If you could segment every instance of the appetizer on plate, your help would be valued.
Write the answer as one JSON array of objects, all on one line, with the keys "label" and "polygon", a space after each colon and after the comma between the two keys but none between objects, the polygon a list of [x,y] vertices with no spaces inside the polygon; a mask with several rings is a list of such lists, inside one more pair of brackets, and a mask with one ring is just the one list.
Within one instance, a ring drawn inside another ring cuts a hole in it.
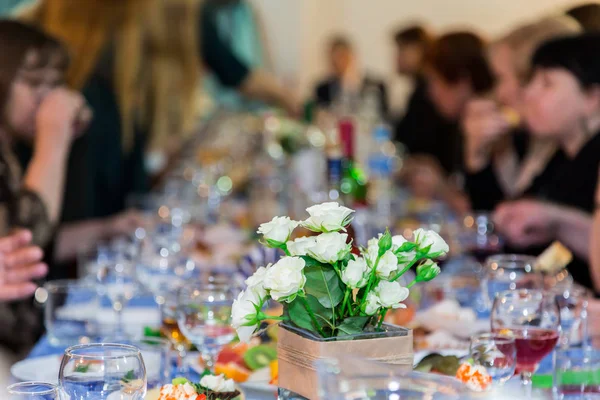
[{"label": "appetizer on plate", "polygon": [[201,378],[200,383],[193,383],[185,378],[174,378],[171,384],[164,385],[160,390],[160,394],[158,400],[232,400],[241,398],[241,393],[235,388],[235,384],[233,380],[227,379],[222,375],[217,376],[213,375],[206,375]]}]

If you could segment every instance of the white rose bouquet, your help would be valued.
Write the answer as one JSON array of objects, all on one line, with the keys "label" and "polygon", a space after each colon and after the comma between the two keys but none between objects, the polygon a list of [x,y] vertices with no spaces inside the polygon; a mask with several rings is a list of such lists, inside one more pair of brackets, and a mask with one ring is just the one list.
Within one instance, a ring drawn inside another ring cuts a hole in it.
[{"label": "white rose bouquet", "polygon": [[[409,295],[409,290],[415,283],[433,280],[441,271],[433,260],[446,254],[449,249],[447,244],[437,233],[420,229],[414,232],[414,241],[409,241],[401,236],[392,236],[388,231],[369,241],[367,249],[361,249],[359,257],[351,253],[352,246],[345,231],[352,219],[353,210],[334,203],[325,203],[308,208],[309,218],[302,222],[293,221],[286,217],[277,217],[259,228],[258,233],[263,235],[262,243],[269,247],[280,249],[287,255],[274,264],[259,268],[246,282],[247,287],[234,302],[232,310],[232,323],[241,341],[248,341],[256,331],[263,320],[284,320],[295,326],[312,332],[324,338],[361,333],[368,329],[380,329],[388,309],[405,308],[404,302]],[[279,317],[268,316],[261,311],[269,298],[284,304],[284,314]],[[399,277],[416,265],[416,278],[405,287],[399,282]],[[289,240],[298,225],[319,235]]]}]

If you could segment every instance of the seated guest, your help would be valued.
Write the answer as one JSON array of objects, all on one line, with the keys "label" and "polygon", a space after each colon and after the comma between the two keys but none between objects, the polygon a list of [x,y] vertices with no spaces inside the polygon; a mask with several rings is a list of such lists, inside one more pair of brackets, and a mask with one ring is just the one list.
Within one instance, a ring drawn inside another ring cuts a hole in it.
[{"label": "seated guest", "polygon": [[[32,236],[30,231],[20,230],[0,238],[0,320],[4,326],[0,330],[0,342],[4,342],[5,335],[14,333],[7,331],[5,327],[13,326],[13,322],[16,316],[12,311],[12,307],[5,303],[30,297],[35,291],[37,286],[33,281],[43,277],[47,271],[47,266],[40,262],[42,255],[41,249],[31,245]],[[9,383],[10,369],[17,356],[12,349],[0,343],[0,387],[5,387]],[[25,326],[19,326],[19,333],[25,335],[30,333],[24,330]]]},{"label": "seated guest", "polygon": [[[554,139],[559,148],[523,195],[538,201],[525,200],[504,204],[497,209],[495,216],[499,231],[505,235],[508,243],[519,251],[537,254],[554,239],[565,233],[560,219],[565,216],[562,212],[542,213],[544,201],[564,207],[568,207],[590,215],[595,208],[595,192],[597,184],[597,173],[600,163],[600,61],[596,56],[600,50],[600,34],[587,34],[580,36],[555,39],[543,45],[534,53],[532,64],[534,73],[527,87],[523,109],[526,125],[529,132],[536,137]],[[582,254],[587,252],[571,246],[576,253],[575,259],[568,267],[576,282],[592,288],[592,277]],[[535,224],[541,213],[544,217],[543,227]],[[580,241],[587,246],[584,234]],[[573,240],[577,241],[577,235],[571,235]]]},{"label": "seated guest", "polygon": [[[71,142],[85,124],[84,118],[85,104],[82,96],[63,87],[63,75],[68,62],[67,52],[58,42],[36,29],[15,21],[0,21],[0,52],[3,56],[0,62],[0,107],[2,111],[0,119],[0,235],[4,236],[18,228],[27,228],[32,234],[18,234],[12,244],[18,248],[30,242],[41,247],[46,246],[52,238],[60,213],[66,162]],[[40,321],[37,310],[30,299],[0,303],[0,342],[2,347],[10,347],[14,353],[26,351],[34,342],[40,331]],[[46,272],[45,266],[35,264],[41,256],[39,248],[26,249],[21,261],[16,254],[0,257],[5,264],[2,268],[0,294],[4,300],[30,295],[34,287],[25,282],[43,276]],[[28,168],[22,174],[11,148],[11,143],[16,136],[33,140],[34,155]],[[14,257],[20,266],[18,270],[10,265]],[[7,244],[9,253],[13,247]]]},{"label": "seated guest", "polygon": [[400,30],[394,36],[396,47],[396,69],[399,74],[408,77],[414,81],[414,89],[409,99],[405,113],[395,124],[395,139],[403,144],[411,155],[419,155],[420,160],[422,155],[427,155],[438,161],[445,174],[453,172],[453,157],[443,145],[448,136],[454,133],[455,125],[445,119],[438,113],[427,92],[427,86],[424,71],[425,58],[428,53],[433,42],[433,37],[424,27],[416,25]]},{"label": "seated guest", "polygon": [[348,96],[352,99],[359,98],[370,90],[376,90],[380,115],[387,117],[389,109],[387,95],[387,88],[383,82],[365,75],[359,70],[353,48],[349,41],[343,37],[336,37],[331,40],[329,47],[329,61],[331,69],[330,76],[316,85],[314,95],[317,102],[320,106],[327,108],[332,106],[341,101],[343,96]]},{"label": "seated guest", "polygon": [[546,138],[539,138],[532,141],[522,123],[524,95],[526,82],[531,72],[530,60],[533,53],[540,44],[553,37],[577,34],[582,30],[575,21],[567,17],[562,16],[547,18],[537,22],[519,27],[490,46],[490,63],[496,79],[493,99],[488,97],[477,98],[468,104],[462,123],[465,140],[464,158],[466,177],[466,187],[473,209],[480,210],[492,210],[504,199],[517,197],[527,189],[537,174],[541,171],[556,149],[554,141]]},{"label": "seated guest", "polygon": [[566,15],[573,18],[578,22],[585,32],[596,32],[600,31],[600,4],[596,2],[591,3],[586,3],[572,8],[566,11]]},{"label": "seated guest", "polygon": [[590,253],[590,261],[592,268],[592,276],[594,284],[594,288],[597,293],[600,292],[600,246],[597,245],[600,243],[600,184],[599,184],[596,191],[595,198],[595,208],[593,216],[593,225],[591,231],[590,240],[588,241]]}]

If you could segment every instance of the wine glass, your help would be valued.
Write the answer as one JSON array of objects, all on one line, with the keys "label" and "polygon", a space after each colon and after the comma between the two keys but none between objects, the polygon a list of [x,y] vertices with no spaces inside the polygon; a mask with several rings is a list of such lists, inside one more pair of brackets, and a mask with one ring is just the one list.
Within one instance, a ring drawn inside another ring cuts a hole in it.
[{"label": "wine glass", "polygon": [[484,367],[492,378],[493,384],[502,385],[511,378],[514,374],[516,366],[516,351],[515,338],[510,336],[491,332],[475,335],[471,338],[470,347],[470,356],[475,365],[479,365]]},{"label": "wine glass", "polygon": [[59,400],[59,393],[58,388],[55,384],[33,381],[25,382],[18,383],[8,386],[7,390],[9,395],[10,395],[9,400]]},{"label": "wine glass", "polygon": [[568,287],[555,286],[550,292],[555,296],[560,311],[561,323],[561,334],[559,346],[564,349],[574,345],[582,344],[586,345],[588,340],[588,322],[587,318],[588,312],[588,303],[591,296],[590,292],[586,289],[576,285]]},{"label": "wine glass", "polygon": [[146,369],[140,349],[130,345],[101,343],[72,346],[65,351],[59,370],[59,387],[67,395],[70,400],[141,400],[145,397],[147,388]]},{"label": "wine glass", "polygon": [[534,266],[535,262],[535,258],[530,256],[511,254],[500,254],[491,256],[486,259],[483,277],[481,281],[483,297],[489,311],[490,310],[496,294],[506,290],[529,289],[543,289],[544,285],[543,275],[535,270]]},{"label": "wine glass", "polygon": [[160,309],[161,321],[161,326],[160,330],[162,335],[168,339],[172,347],[177,353],[177,376],[187,376],[188,372],[188,368],[185,362],[185,358],[192,345],[188,339],[184,335],[181,331],[178,324],[177,305],[177,293],[174,294],[169,294],[165,299],[165,303],[161,305]]},{"label": "wine glass", "polygon": [[551,353],[558,341],[561,327],[560,322],[560,311],[554,295],[538,290],[530,290],[523,289],[502,292],[498,294],[494,302],[491,315],[491,327],[493,332],[515,337],[517,363],[516,372],[520,373],[522,384],[528,397],[531,398],[531,377],[544,357]]},{"label": "wine glass", "polygon": [[484,212],[476,212],[474,213],[465,215],[462,220],[462,230],[461,235],[464,248],[467,253],[476,259],[479,263],[483,265],[488,257],[501,252],[504,244],[502,239],[496,231],[491,214]]},{"label": "wine glass", "polygon": [[182,287],[178,293],[178,326],[187,339],[195,345],[200,351],[208,369],[213,370],[216,356],[224,345],[230,343],[235,336],[235,331],[231,326],[231,309],[234,298],[231,286],[222,284],[201,284]]},{"label": "wine glass", "polygon": [[115,335],[124,335],[123,318],[123,311],[125,307],[139,292],[139,285],[135,278],[134,267],[134,255],[127,250],[120,251],[113,249],[110,260],[97,265],[95,271],[90,271],[94,274],[98,284],[97,288],[99,296],[105,296],[110,300],[112,307],[115,312],[117,321]]}]

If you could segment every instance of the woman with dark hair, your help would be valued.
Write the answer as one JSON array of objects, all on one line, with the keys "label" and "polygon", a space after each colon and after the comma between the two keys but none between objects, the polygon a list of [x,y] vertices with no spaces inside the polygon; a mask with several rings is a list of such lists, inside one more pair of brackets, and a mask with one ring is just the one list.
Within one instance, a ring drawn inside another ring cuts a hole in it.
[{"label": "woman with dark hair", "polygon": [[[36,287],[28,281],[43,277],[47,271],[47,267],[39,262],[42,252],[39,247],[24,247],[19,254],[7,255],[17,248],[27,246],[30,241],[41,247],[48,245],[54,233],[54,227],[58,220],[62,198],[66,161],[73,138],[84,128],[89,115],[81,95],[63,88],[63,78],[68,62],[66,51],[58,42],[36,29],[17,21],[0,21],[0,52],[3,56],[0,62],[0,172],[0,236],[7,236],[16,229],[25,228],[32,232],[19,234],[6,244],[7,248],[0,258],[0,291],[6,291],[0,299],[7,301],[30,295]],[[14,355],[27,350],[35,341],[40,331],[40,319],[31,299],[11,302],[0,302],[0,352],[2,360],[11,359],[7,349]],[[28,168],[22,174],[11,148],[16,137],[33,142],[34,155]],[[18,291],[11,297],[8,291]],[[19,265],[18,271],[10,263]]]},{"label": "woman with dark hair", "polygon": [[572,8],[566,11],[565,14],[575,19],[581,26],[585,32],[600,32],[600,4],[596,2],[592,2],[590,3],[585,3]]},{"label": "woman with dark hair", "polygon": [[589,256],[588,240],[591,220],[589,216],[595,208],[594,196],[598,180],[597,172],[600,164],[600,60],[597,56],[600,52],[600,35],[595,33],[552,40],[541,46],[532,58],[534,75],[527,86],[524,107],[524,117],[529,132],[536,137],[556,139],[558,150],[532,184],[532,189],[525,192],[524,196],[531,198],[503,204],[496,210],[495,217],[499,228],[513,247],[536,254],[553,239],[561,240],[573,250],[576,256],[569,269],[576,281],[600,292],[600,281],[594,285],[585,259]]}]

